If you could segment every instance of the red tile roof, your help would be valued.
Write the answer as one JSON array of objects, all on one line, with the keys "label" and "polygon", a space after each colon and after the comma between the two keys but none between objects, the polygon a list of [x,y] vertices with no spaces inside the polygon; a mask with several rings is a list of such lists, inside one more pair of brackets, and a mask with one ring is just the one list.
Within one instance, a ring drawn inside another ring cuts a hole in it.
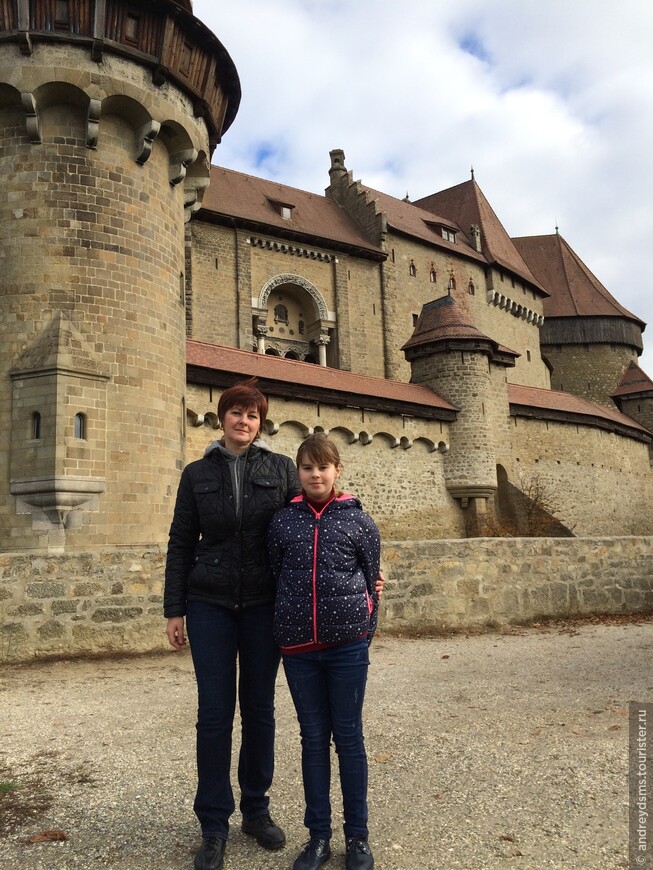
[{"label": "red tile roof", "polygon": [[[379,248],[371,243],[357,226],[335,202],[326,197],[212,165],[210,185],[203,198],[201,216],[213,215],[236,219],[255,225],[272,228],[289,236],[303,236],[322,240],[325,246],[334,243],[351,247],[376,255],[380,258],[385,257]],[[283,218],[280,212],[281,203],[291,208],[291,218]]]},{"label": "red tile roof", "polygon": [[644,328],[644,322],[620,305],[582,261],[561,235],[557,234],[515,238],[513,242],[539,281],[551,291],[551,297],[544,301],[544,318],[605,316],[627,318]]},{"label": "red tile roof", "polygon": [[613,397],[624,396],[647,392],[653,392],[653,382],[645,372],[635,363],[631,361],[623,375],[616,390],[612,394]]},{"label": "red tile roof", "polygon": [[[329,392],[335,402],[351,404],[352,397],[362,398],[369,397],[433,409],[456,411],[454,407],[425,386],[405,383],[357,374],[346,371],[254,352],[240,350],[193,340],[186,340],[187,365],[216,371],[233,373],[245,378],[255,376],[269,382],[315,388]],[[398,406],[397,413],[402,413]]]},{"label": "red tile roof", "polygon": [[[371,377],[297,361],[187,339],[187,364],[190,369],[203,370],[245,378],[254,376],[260,378],[264,389],[277,395],[291,397],[298,387],[328,395],[328,400],[335,404],[368,406],[367,400],[379,400],[394,413],[401,414],[408,408],[418,417],[420,407],[432,417],[434,411],[447,414],[448,419],[453,419],[455,408],[427,387]],[[601,425],[634,436],[650,436],[648,430],[626,415],[567,393],[508,383],[508,397],[513,413],[519,409],[531,416],[570,417],[588,425]],[[193,371],[188,380],[193,381]]]},{"label": "red tile roof", "polygon": [[[361,185],[372,201],[376,201],[380,210],[385,214],[390,228],[438,247],[486,263],[485,257],[471,246],[466,231],[450,218],[442,217],[413,203],[398,199],[368,187]],[[444,239],[442,235],[442,226],[454,229],[457,234],[457,242],[452,242]]]},{"label": "red tile roof", "polygon": [[416,201],[414,205],[447,217],[468,232],[472,224],[479,225],[481,232],[481,246],[486,259],[490,262],[504,268],[520,277],[543,295],[547,295],[547,289],[532,272],[515,246],[475,180],[472,179]]},{"label": "red tile roof", "polygon": [[613,428],[628,429],[640,434],[651,435],[646,429],[634,420],[617,410],[593,403],[570,393],[514,384],[508,384],[508,396],[510,405],[523,407],[542,411],[556,412],[579,418],[586,418],[588,425],[593,420],[599,420]]}]

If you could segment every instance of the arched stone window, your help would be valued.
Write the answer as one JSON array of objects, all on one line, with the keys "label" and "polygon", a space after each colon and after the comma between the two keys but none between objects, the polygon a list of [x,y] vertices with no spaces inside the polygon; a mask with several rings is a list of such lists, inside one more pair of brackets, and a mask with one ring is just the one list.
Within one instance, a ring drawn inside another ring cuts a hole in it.
[{"label": "arched stone window", "polygon": [[[335,314],[329,311],[324,297],[318,288],[300,274],[282,273],[269,280],[262,288],[252,310],[253,331],[257,338],[257,349],[260,354],[274,351],[277,356],[302,360],[309,354],[318,359],[320,365],[327,365],[331,335],[336,326]],[[334,350],[330,356],[337,357]]]},{"label": "arched stone window", "polygon": [[38,412],[33,412],[31,420],[31,438],[37,440],[41,439],[41,414]]}]

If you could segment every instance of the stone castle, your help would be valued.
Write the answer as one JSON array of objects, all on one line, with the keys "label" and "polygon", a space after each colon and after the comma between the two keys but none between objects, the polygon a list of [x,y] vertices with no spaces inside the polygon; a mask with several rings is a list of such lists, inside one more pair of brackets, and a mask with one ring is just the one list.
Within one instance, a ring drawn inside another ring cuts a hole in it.
[{"label": "stone castle", "polygon": [[[560,234],[510,239],[474,178],[416,201],[396,199],[354,180],[341,149],[331,151],[326,193],[322,196],[211,165],[211,156],[238,111],[240,88],[235,66],[217,38],[193,15],[190,0],[14,1],[0,4],[0,236],[0,554],[17,555],[98,554],[165,546],[179,474],[219,434],[216,408],[222,389],[255,374],[272,402],[264,436],[273,448],[292,455],[307,432],[323,430],[338,441],[345,462],[344,485],[361,496],[388,541],[461,539],[482,535],[620,536],[653,534],[653,383],[637,364],[645,324],[615,300]],[[51,599],[76,619],[94,592],[89,585],[38,587],[31,605],[22,593],[2,591],[18,615],[54,620]],[[105,594],[129,591],[122,581]]]}]

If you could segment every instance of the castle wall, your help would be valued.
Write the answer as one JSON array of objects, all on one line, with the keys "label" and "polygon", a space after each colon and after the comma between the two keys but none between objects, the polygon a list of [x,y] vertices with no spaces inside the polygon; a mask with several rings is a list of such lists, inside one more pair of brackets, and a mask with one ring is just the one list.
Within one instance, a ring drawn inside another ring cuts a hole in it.
[{"label": "castle wall", "polygon": [[559,506],[556,516],[578,536],[620,534],[653,535],[653,469],[650,464],[648,445],[607,431],[586,426],[512,417],[512,459],[505,466],[511,483],[519,487],[520,480],[531,481],[536,478],[543,483],[552,501]]},{"label": "castle wall", "polygon": [[630,362],[638,363],[637,351],[633,348],[621,345],[604,345],[600,344],[568,345],[544,345],[542,351],[548,358],[553,368],[551,375],[551,388],[555,390],[566,391],[614,409],[615,405],[610,396],[615,390]]},{"label": "castle wall", "polygon": [[[267,282],[279,275],[296,275],[312,284],[322,296],[335,324],[327,350],[327,362],[331,366],[379,377],[384,377],[384,325],[381,300],[379,265],[375,262],[320,248],[319,252],[329,255],[330,260],[296,255],[286,251],[250,245],[252,234],[196,220],[192,222],[192,337],[198,340],[250,350],[256,347],[256,338],[252,328],[253,308]],[[268,307],[267,338],[291,339],[286,328],[275,323],[272,314],[275,305],[279,300],[291,308],[296,307],[295,297],[290,298],[283,288],[274,288]],[[296,294],[309,335],[311,324],[317,321],[317,312],[308,295]],[[264,242],[278,245],[280,240],[259,236]]]},{"label": "castle wall", "polygon": [[[547,389],[551,388],[549,371],[541,356],[539,324],[543,315],[543,300],[516,278],[512,278],[499,270],[493,268],[488,271],[488,279],[480,285],[476,283],[474,296],[466,292],[466,299],[473,322],[477,328],[502,345],[518,353],[514,368],[507,368],[506,373],[508,382]],[[463,291],[467,289],[468,284],[463,284]]]},{"label": "castle wall", "polygon": [[622,412],[636,421],[653,433],[653,399],[649,394],[644,397],[640,395],[634,394],[631,398],[621,397],[619,401],[619,406]]},{"label": "castle wall", "polygon": [[[327,431],[338,446],[344,467],[339,486],[358,496],[378,524],[383,535],[398,539],[410,539],[417,535],[427,538],[464,536],[464,519],[457,503],[446,491],[441,448],[449,441],[448,425],[435,421],[427,421],[353,408],[344,408],[271,397],[267,428],[264,439],[273,450],[294,458],[300,443],[309,431]],[[189,426],[187,432],[186,462],[200,458],[208,444],[222,436],[223,431],[213,428],[221,391],[190,385],[187,396],[188,409],[196,414],[212,415],[197,427]]]},{"label": "castle wall", "polygon": [[391,328],[384,317],[381,284],[381,270],[378,263],[347,255],[337,254],[339,264],[335,267],[343,273],[343,281],[346,281],[346,299],[348,303],[347,323],[341,326],[342,321],[341,312],[344,307],[344,298],[338,308],[338,343],[343,349],[344,359],[349,358],[348,370],[376,377],[386,377],[385,357],[386,348],[390,341]]},{"label": "castle wall", "polygon": [[[381,607],[379,631],[413,631],[520,623],[542,618],[600,614],[653,612],[653,537],[618,538],[552,538],[383,541],[382,566],[386,576],[386,588]],[[164,549],[155,547],[60,555],[0,554],[0,662],[32,661],[50,656],[65,657],[95,653],[131,653],[168,650],[162,613]]]}]

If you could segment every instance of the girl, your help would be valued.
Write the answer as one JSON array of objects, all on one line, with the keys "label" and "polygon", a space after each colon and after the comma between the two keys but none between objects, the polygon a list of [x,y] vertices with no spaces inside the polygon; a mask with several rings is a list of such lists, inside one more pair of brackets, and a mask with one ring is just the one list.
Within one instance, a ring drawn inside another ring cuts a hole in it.
[{"label": "girl", "polygon": [[369,661],[368,648],[376,627],[378,600],[374,589],[380,562],[380,536],[374,521],[363,511],[357,498],[334,489],[342,467],[336,444],[320,433],[304,440],[297,453],[297,467],[302,493],[274,515],[268,534],[270,562],[277,584],[274,624],[274,636],[281,649],[285,673],[299,720],[302,743],[302,767],[306,808],[304,821],[311,837],[294,863],[293,870],[317,870],[331,856],[330,743],[332,735],[338,755],[343,803],[347,870],[370,870],[375,864],[368,842],[367,780],[368,773],[362,726],[362,709]]}]

